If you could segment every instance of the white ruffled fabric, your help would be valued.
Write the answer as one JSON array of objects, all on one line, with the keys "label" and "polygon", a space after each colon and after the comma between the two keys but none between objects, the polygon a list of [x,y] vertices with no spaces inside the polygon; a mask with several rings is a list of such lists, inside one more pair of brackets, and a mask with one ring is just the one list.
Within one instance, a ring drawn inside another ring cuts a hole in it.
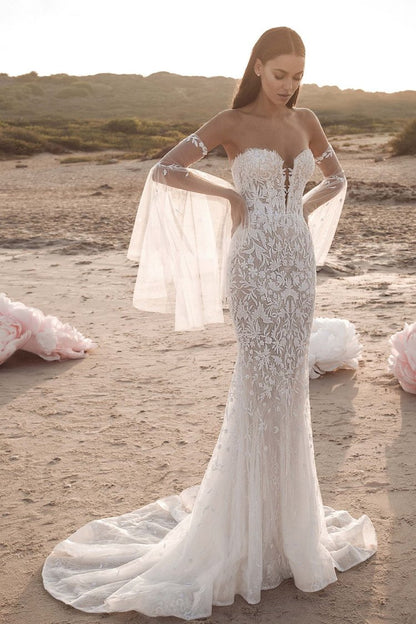
[{"label": "white ruffled fabric", "polygon": [[[254,509],[250,514],[246,491],[239,488],[243,481],[235,469],[246,465],[244,454],[250,450],[241,431],[235,444],[239,449],[237,465],[229,464],[230,476],[219,481],[220,496],[207,487],[207,475],[202,483],[185,489],[178,494],[163,497],[134,511],[118,516],[91,521],[56,546],[45,562],[42,575],[45,589],[54,597],[75,608],[90,613],[124,612],[134,610],[151,617],[173,616],[186,620],[208,617],[212,612],[212,605],[221,606],[233,604],[237,592],[250,604],[257,604],[261,598],[260,590],[273,589],[284,579],[294,576],[291,566],[296,565],[296,586],[306,592],[318,591],[337,579],[334,567],[342,573],[366,559],[377,551],[377,538],[370,518],[365,514],[356,519],[347,510],[336,510],[326,505],[322,507],[322,530],[312,524],[309,529],[311,535],[310,550],[302,542],[295,548],[290,561],[278,552],[273,552],[274,562],[270,567],[281,568],[281,577],[268,583],[268,577],[261,582],[262,562],[258,562],[258,577],[254,583],[246,568],[255,566],[254,555],[262,539],[261,526],[262,492],[258,491],[258,502],[250,501]],[[222,433],[206,474],[214,476],[215,461],[225,437]],[[315,531],[321,532],[318,558],[312,544]],[[253,525],[253,543],[248,539],[246,522]]]},{"label": "white ruffled fabric", "polygon": [[313,321],[309,350],[309,375],[311,379],[315,379],[329,371],[334,371],[341,368],[346,369],[358,369],[358,362],[361,357],[362,347],[354,324],[345,319],[337,318],[328,318],[316,317]]},{"label": "white ruffled fabric", "polygon": [[404,329],[392,335],[389,339],[389,343],[391,347],[391,353],[388,358],[387,365],[388,370],[397,378],[401,387],[407,392],[416,394],[416,322],[409,324],[405,322]]},{"label": "white ruffled fabric", "polygon": [[19,349],[37,354],[42,358],[49,361],[84,358],[87,352],[98,346],[69,324],[63,323],[56,317],[52,315],[45,315],[41,310],[26,305],[18,301],[13,301],[4,293],[0,293],[0,364],[4,363],[15,351]]}]

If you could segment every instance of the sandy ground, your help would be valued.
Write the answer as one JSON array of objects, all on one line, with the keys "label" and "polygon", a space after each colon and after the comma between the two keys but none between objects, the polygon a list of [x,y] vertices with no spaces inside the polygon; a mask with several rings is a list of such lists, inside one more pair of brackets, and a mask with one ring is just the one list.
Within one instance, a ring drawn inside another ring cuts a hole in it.
[{"label": "sandy ground", "polygon": [[[84,360],[51,364],[23,351],[14,355],[0,369],[1,526],[0,621],[9,624],[118,624],[156,622],[135,612],[105,615],[84,614],[53,599],[42,588],[40,567],[54,545],[91,519],[121,514],[201,481],[219,431],[236,351],[235,338],[228,313],[224,323],[199,332],[174,333],[172,317],[137,311],[130,305],[137,267],[126,259],[126,250],[143,182],[152,162],[120,161],[110,164],[59,164],[60,156],[42,155],[22,161],[26,168],[16,168],[17,160],[0,162],[1,231],[0,235],[1,289],[10,296],[71,323],[100,346]],[[383,152],[383,136],[333,139],[349,180],[349,194],[326,267],[318,273],[316,316],[347,318],[355,324],[364,350],[358,371],[337,371],[310,382],[316,460],[324,503],[357,515],[367,513],[375,524],[379,542],[379,552],[363,564],[338,575],[338,582],[312,595],[300,592],[290,578],[274,590],[264,591],[259,605],[248,605],[239,595],[231,607],[215,607],[207,623],[362,624],[416,624],[416,396],[405,393],[387,370],[388,337],[416,319],[416,269],[414,235],[416,227],[416,159],[403,157],[375,162],[375,156]],[[197,166],[231,180],[227,161],[211,156]],[[180,621],[175,618],[158,618],[168,624]]]}]

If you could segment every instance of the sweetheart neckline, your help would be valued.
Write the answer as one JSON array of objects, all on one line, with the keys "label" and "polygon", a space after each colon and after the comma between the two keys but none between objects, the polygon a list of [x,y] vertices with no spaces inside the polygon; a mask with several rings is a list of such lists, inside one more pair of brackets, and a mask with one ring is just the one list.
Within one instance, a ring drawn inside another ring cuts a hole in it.
[{"label": "sweetheart neckline", "polygon": [[[237,160],[237,159],[246,153],[250,151],[263,151],[271,153],[276,155],[280,159],[283,164],[285,162],[283,158],[277,150],[268,148],[252,147],[248,147],[234,157],[231,161],[231,170]],[[305,148],[294,157],[293,162],[293,167],[283,167],[289,169],[293,169],[295,165],[297,159],[304,153],[308,151],[313,155],[311,150],[309,147]]]}]

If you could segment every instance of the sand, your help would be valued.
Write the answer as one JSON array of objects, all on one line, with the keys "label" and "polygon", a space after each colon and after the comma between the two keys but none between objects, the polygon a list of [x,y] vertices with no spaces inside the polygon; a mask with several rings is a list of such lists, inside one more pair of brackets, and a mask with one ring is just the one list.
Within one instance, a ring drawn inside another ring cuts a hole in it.
[{"label": "sand", "polygon": [[[104,166],[93,163],[60,164],[60,157],[46,154],[20,160],[27,168],[16,168],[17,160],[0,161],[1,232],[0,236],[1,292],[72,324],[100,346],[83,360],[55,363],[19,351],[0,368],[1,530],[0,622],[11,624],[176,623],[178,618],[150,618],[134,612],[105,615],[84,614],[53,599],[43,588],[40,575],[43,562],[55,544],[91,519],[122,514],[201,481],[219,432],[237,348],[230,319],[198,332],[173,332],[173,317],[137,311],[131,303],[137,267],[125,255],[143,183],[152,161],[122,160]],[[362,624],[414,624],[416,620],[416,396],[404,392],[387,369],[388,337],[416,319],[416,269],[414,235],[416,227],[416,169],[413,157],[387,158],[375,163],[376,155],[385,154],[386,137],[351,137],[333,140],[349,181],[349,194],[326,267],[319,272],[315,316],[346,318],[355,324],[364,350],[358,371],[337,371],[310,382],[316,462],[324,503],[357,516],[366,512],[376,527],[380,550],[366,562],[338,575],[338,581],[317,593],[303,594],[289,579],[275,589],[263,592],[260,604],[248,605],[239,595],[231,607],[215,607],[207,623]],[[195,166],[231,180],[227,160],[211,156]]]}]

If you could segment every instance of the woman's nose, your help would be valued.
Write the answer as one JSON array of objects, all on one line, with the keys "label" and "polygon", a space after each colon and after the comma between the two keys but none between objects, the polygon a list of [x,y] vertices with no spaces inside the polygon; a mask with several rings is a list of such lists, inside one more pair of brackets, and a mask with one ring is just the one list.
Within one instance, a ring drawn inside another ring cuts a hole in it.
[{"label": "woman's nose", "polygon": [[294,82],[292,78],[288,77],[286,77],[284,81],[284,85],[288,92],[293,90]]}]

